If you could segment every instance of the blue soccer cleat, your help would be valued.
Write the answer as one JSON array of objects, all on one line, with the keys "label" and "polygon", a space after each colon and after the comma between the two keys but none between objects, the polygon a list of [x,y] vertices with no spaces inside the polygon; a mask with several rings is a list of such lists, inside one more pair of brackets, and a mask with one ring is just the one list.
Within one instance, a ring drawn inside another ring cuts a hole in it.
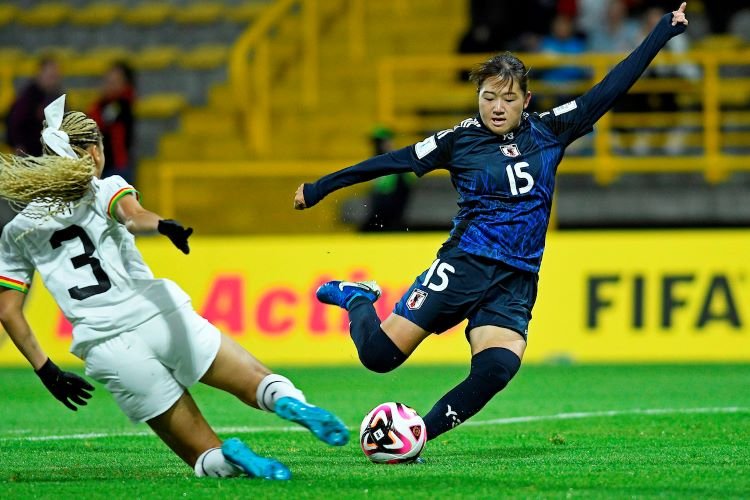
[{"label": "blue soccer cleat", "polygon": [[272,480],[289,480],[291,477],[291,472],[286,466],[276,460],[259,456],[254,453],[247,445],[237,438],[230,438],[223,442],[221,449],[224,456],[229,461],[243,470],[250,478],[262,478]]},{"label": "blue soccer cleat", "polygon": [[381,294],[381,290],[375,281],[350,282],[346,281],[329,281],[320,286],[316,292],[316,296],[320,302],[327,304],[336,305],[347,310],[352,300],[358,297],[363,297],[373,303],[378,300]]},{"label": "blue soccer cleat", "polygon": [[275,413],[282,418],[297,423],[310,430],[317,438],[330,445],[337,446],[343,446],[349,441],[349,431],[340,419],[325,409],[310,405],[292,397],[283,397],[276,401],[275,406]]}]

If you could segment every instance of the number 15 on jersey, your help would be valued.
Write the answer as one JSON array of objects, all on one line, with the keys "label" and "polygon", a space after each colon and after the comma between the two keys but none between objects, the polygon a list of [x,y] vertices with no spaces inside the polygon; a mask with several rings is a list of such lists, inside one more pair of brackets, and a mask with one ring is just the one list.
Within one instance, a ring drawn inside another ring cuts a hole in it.
[{"label": "number 15 on jersey", "polygon": [[529,173],[524,170],[530,166],[527,162],[520,162],[513,165],[506,166],[506,171],[508,178],[512,195],[516,196],[520,194],[526,194],[534,187],[534,180],[530,173]]}]

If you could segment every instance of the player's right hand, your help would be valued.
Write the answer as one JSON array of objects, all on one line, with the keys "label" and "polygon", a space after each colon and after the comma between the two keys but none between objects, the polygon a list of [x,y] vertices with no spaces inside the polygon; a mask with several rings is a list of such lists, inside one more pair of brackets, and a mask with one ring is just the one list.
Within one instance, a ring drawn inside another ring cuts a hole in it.
[{"label": "player's right hand", "polygon": [[158,222],[157,229],[159,233],[168,237],[175,246],[185,254],[189,254],[190,251],[188,243],[188,238],[193,232],[193,228],[185,228],[177,221],[170,219],[163,219]]},{"label": "player's right hand", "polygon": [[294,209],[299,210],[303,210],[307,207],[304,196],[304,184],[301,184],[297,189],[295,193],[294,204]]},{"label": "player's right hand", "polygon": [[63,371],[48,358],[44,365],[35,371],[45,386],[55,398],[62,402],[65,406],[74,411],[78,409],[74,404],[81,406],[87,405],[87,399],[91,398],[94,387],[79,376],[73,373]]},{"label": "player's right hand", "polygon": [[672,22],[672,26],[676,26],[677,24],[681,24],[685,26],[689,25],[686,17],[685,12],[687,4],[686,2],[682,2],[677,11],[672,11],[673,17]]}]

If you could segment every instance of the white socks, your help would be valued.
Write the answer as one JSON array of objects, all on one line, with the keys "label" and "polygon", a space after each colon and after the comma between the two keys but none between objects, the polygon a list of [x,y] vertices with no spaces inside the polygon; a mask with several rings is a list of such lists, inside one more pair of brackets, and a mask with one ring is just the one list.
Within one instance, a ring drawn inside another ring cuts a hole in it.
[{"label": "white socks", "polygon": [[294,386],[292,382],[287,378],[277,374],[270,374],[263,379],[258,386],[256,395],[259,408],[266,411],[274,412],[275,403],[279,398],[286,397],[291,397],[306,403],[306,398],[302,392]]},{"label": "white socks", "polygon": [[234,477],[244,474],[243,470],[226,460],[220,448],[210,448],[199,456],[194,467],[195,473],[197,477]]}]

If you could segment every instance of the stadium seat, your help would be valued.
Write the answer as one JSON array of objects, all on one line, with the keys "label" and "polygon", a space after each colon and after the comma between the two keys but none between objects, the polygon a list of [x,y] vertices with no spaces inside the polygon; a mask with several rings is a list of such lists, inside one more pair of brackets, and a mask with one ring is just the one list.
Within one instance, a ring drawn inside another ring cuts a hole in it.
[{"label": "stadium seat", "polygon": [[66,98],[66,105],[68,109],[87,111],[93,104],[101,91],[97,88],[73,88],[66,90],[67,97]]},{"label": "stadium seat", "polygon": [[15,5],[11,4],[2,4],[0,7],[0,26],[4,26],[9,24],[15,20],[19,13],[19,9]]},{"label": "stadium seat", "polygon": [[219,111],[228,111],[237,112],[236,98],[235,97],[234,92],[230,85],[225,83],[214,85],[209,89],[208,102],[208,108]]},{"label": "stadium seat", "polygon": [[233,6],[227,6],[224,10],[224,16],[227,21],[239,23],[249,23],[256,19],[267,6],[267,2],[241,2],[240,4]]},{"label": "stadium seat", "polygon": [[152,2],[144,1],[144,2],[132,8],[127,9],[123,12],[122,19],[124,23],[139,26],[151,26],[158,25],[165,22],[173,16],[176,7],[168,3],[158,2]]},{"label": "stadium seat", "polygon": [[195,142],[190,140],[189,136],[184,136],[179,134],[169,133],[162,136],[159,142],[159,159],[165,161],[197,160],[198,156]]},{"label": "stadium seat", "polygon": [[71,15],[72,11],[70,4],[61,2],[44,2],[29,9],[23,10],[18,13],[18,20],[23,24],[27,26],[40,27],[48,27],[60,24],[64,21]]},{"label": "stadium seat", "polygon": [[68,72],[68,68],[73,68],[72,63],[73,65],[79,56],[75,51],[68,47],[59,45],[61,46],[41,46],[35,54],[26,54],[22,60],[17,62],[22,65],[26,62],[35,72],[39,59],[43,57],[50,57],[56,60],[61,65],[64,72]]},{"label": "stadium seat", "polygon": [[136,107],[135,112],[137,117],[144,119],[164,119],[173,117],[187,107],[187,102],[183,95],[175,93],[161,93],[140,97],[136,102]]},{"label": "stadium seat", "polygon": [[225,4],[210,2],[197,2],[197,3],[186,5],[179,8],[175,9],[173,17],[178,24],[211,24],[224,17],[224,12],[226,8]]},{"label": "stadium seat", "polygon": [[85,53],[69,59],[65,66],[65,71],[70,74],[94,76],[99,76],[104,74],[115,61],[129,61],[131,57],[131,52],[121,47],[97,47]]},{"label": "stadium seat", "polygon": [[227,61],[229,54],[229,47],[225,45],[214,44],[200,46],[190,51],[182,53],[178,58],[178,64],[185,69],[200,70],[212,69],[224,65]]},{"label": "stadium seat", "polygon": [[104,26],[110,24],[116,20],[123,10],[122,4],[106,1],[94,2],[81,8],[76,10],[70,17],[70,22],[75,25],[81,26],[98,27]]},{"label": "stadium seat", "polygon": [[206,136],[199,136],[202,140],[198,141],[198,154],[199,158],[204,160],[233,161],[243,160],[247,158],[248,152],[243,139],[235,136],[219,136],[207,138]]},{"label": "stadium seat", "polygon": [[135,69],[139,71],[151,71],[162,70],[175,63],[179,55],[179,49],[174,46],[149,46],[140,51],[132,58],[132,62]]},{"label": "stadium seat", "polygon": [[693,48],[697,50],[712,51],[727,50],[740,48],[744,45],[744,41],[738,36],[731,34],[712,34],[700,40],[695,41],[693,44]]},{"label": "stadium seat", "polygon": [[0,47],[0,61],[3,61],[3,64],[9,65],[13,65],[27,56],[27,54],[22,50],[15,47]]},{"label": "stadium seat", "polygon": [[225,137],[235,135],[238,128],[238,122],[239,116],[234,112],[216,111],[212,109],[200,108],[202,109],[189,109],[184,112],[182,116],[182,131],[188,135],[211,136],[221,136]]}]

